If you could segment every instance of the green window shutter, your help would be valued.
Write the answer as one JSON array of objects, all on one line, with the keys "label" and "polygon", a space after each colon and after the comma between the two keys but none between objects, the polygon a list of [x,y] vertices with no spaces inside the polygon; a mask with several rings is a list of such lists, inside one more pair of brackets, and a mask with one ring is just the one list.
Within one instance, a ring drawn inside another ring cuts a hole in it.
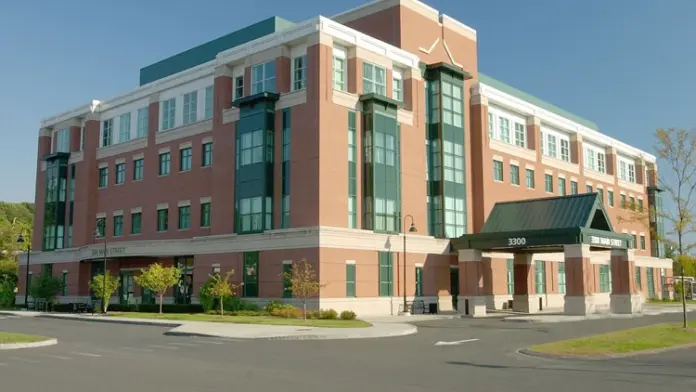
[{"label": "green window shutter", "polygon": [[422,296],[422,284],[423,286],[422,278],[423,268],[421,267],[416,267],[416,291],[415,295],[418,296]]},{"label": "green window shutter", "polygon": [[346,264],[346,297],[356,297],[356,284],[355,279],[356,281],[356,268],[355,264]]}]

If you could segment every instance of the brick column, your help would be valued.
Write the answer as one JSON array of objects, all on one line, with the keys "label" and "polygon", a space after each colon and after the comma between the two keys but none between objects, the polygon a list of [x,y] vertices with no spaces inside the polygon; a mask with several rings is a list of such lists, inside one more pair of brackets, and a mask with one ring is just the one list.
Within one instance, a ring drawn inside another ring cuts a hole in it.
[{"label": "brick column", "polygon": [[641,294],[638,291],[634,281],[635,254],[633,250],[619,249],[611,250],[612,292],[610,296],[610,308],[612,313],[625,314],[633,314],[642,312],[643,302]]},{"label": "brick column", "polygon": [[564,307],[564,313],[568,315],[584,315],[595,313],[595,305],[592,293],[594,274],[590,258],[590,249],[589,245],[581,244],[576,245],[564,245],[566,282],[566,291]]},{"label": "brick column", "polygon": [[541,122],[540,118],[531,116],[526,118],[527,145],[527,149],[534,150],[536,151],[537,158],[536,160],[540,163],[542,156],[542,145],[543,141],[541,137],[541,127],[540,129]]},{"label": "brick column", "polygon": [[537,313],[539,308],[538,301],[538,297],[535,293],[534,280],[534,275],[532,265],[533,254],[514,254],[514,283],[513,306],[513,311],[528,313]]},{"label": "brick column", "polygon": [[468,249],[458,251],[459,271],[459,284],[458,311],[461,313],[471,317],[484,317],[486,314],[486,306],[485,297],[482,291],[481,251]]}]

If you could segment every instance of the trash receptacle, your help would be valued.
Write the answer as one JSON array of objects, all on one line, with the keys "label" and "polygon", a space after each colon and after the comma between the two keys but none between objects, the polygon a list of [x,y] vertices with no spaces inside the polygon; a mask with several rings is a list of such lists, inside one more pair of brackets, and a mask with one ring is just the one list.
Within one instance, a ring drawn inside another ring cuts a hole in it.
[{"label": "trash receptacle", "polygon": [[438,312],[438,304],[436,303],[429,303],[428,306],[428,312],[431,314],[437,314]]}]

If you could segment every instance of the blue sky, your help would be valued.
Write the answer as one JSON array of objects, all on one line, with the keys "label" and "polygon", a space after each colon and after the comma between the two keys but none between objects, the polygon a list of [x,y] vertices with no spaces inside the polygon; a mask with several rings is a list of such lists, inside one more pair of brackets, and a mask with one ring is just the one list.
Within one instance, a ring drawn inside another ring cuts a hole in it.
[{"label": "blue sky", "polygon": [[[478,33],[480,71],[597,123],[603,132],[648,151],[652,151],[654,129],[660,127],[695,127],[696,46],[692,44],[696,36],[696,1],[690,0],[429,0],[428,4],[476,29]],[[276,15],[298,22],[319,15],[329,16],[366,2],[361,0],[329,1],[307,0],[253,2],[253,7],[242,7],[239,1],[203,0],[193,3],[189,0],[74,0],[68,1],[29,0],[4,2],[0,8],[0,119],[0,137],[2,141],[0,201],[34,201],[37,139],[40,118],[90,102],[91,98],[106,99],[134,89],[138,83],[138,70],[144,66],[267,17]]]}]

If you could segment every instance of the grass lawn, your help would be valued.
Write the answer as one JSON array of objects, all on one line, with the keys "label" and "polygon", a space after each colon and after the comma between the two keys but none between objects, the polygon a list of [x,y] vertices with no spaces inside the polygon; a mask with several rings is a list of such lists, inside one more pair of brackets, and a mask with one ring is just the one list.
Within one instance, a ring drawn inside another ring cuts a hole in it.
[{"label": "grass lawn", "polygon": [[331,328],[358,328],[372,326],[368,323],[360,320],[330,320],[310,319],[305,322],[303,319],[290,319],[267,316],[224,316],[205,314],[170,314],[123,312],[111,312],[108,316],[141,319],[171,320],[180,321],[193,321],[214,322],[269,325],[294,326],[326,327]]},{"label": "grass lawn", "polygon": [[[671,301],[664,301],[657,299],[650,299],[649,298],[648,303],[657,305],[674,306],[682,306],[682,302],[681,300]],[[686,302],[687,306],[690,305],[696,305],[696,301],[694,300],[687,300]]]},{"label": "grass lawn", "polygon": [[44,341],[49,339],[49,338],[41,336],[4,332],[0,331],[0,344],[25,343]]},{"label": "grass lawn", "polygon": [[533,346],[529,350],[551,354],[587,356],[620,354],[673,347],[692,343],[696,343],[696,322],[692,322],[689,329],[683,330],[680,324],[659,324],[650,326],[618,331],[609,333]]}]

